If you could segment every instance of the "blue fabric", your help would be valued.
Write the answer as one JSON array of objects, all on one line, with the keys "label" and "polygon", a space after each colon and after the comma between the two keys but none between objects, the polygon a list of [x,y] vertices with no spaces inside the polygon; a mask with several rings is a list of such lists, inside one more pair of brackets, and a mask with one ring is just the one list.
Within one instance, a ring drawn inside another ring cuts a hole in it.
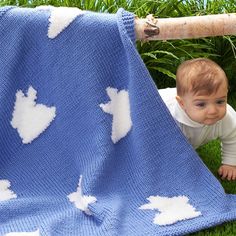
[{"label": "blue fabric", "polygon": [[[0,10],[0,175],[0,179],[7,179],[12,183],[10,188],[18,197],[0,203],[0,235],[12,232],[32,232],[39,229],[41,236],[116,235],[181,235],[213,226],[236,218],[236,196],[225,194],[221,185],[203,163],[193,149],[185,139],[163,103],[151,78],[135,47],[134,15],[121,9],[115,14],[110,14],[86,12],[78,17],[62,32],[54,39],[47,38],[50,10],[10,8]],[[30,85],[37,91],[37,103],[56,107],[56,116],[47,129],[29,144],[23,144],[16,130],[11,125],[16,93],[19,89],[26,93]],[[183,195],[188,197],[190,202],[202,215],[192,219],[180,221],[172,225],[160,226],[153,223],[156,211],[140,210],[139,207],[147,202],[146,198],[152,195],[171,197]],[[107,87],[127,90],[129,94],[132,123],[132,127],[128,134],[116,143],[111,142],[111,134],[112,116],[102,111],[98,104],[110,102],[106,91]],[[98,202],[88,205],[92,215],[88,216],[67,199],[69,194],[76,191],[80,175],[83,175],[82,186],[83,194],[95,196]]]}]

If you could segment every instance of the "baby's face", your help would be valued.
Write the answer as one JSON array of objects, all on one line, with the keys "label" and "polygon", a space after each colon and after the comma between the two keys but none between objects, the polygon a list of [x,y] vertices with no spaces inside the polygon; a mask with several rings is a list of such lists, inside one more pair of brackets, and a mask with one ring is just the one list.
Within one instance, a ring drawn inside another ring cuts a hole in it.
[{"label": "baby's face", "polygon": [[216,93],[209,95],[204,95],[194,94],[190,92],[181,97],[178,97],[177,99],[179,103],[182,108],[191,119],[196,122],[206,125],[212,125],[223,118],[226,114],[227,96],[228,89],[226,83],[225,85],[223,84],[218,90]]}]

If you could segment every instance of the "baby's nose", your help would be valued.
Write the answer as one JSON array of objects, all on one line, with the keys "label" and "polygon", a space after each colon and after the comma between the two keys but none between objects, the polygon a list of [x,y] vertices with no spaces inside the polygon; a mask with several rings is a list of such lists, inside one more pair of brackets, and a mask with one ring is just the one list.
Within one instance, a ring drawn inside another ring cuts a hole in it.
[{"label": "baby's nose", "polygon": [[218,109],[217,108],[214,104],[210,105],[209,104],[208,110],[208,114],[213,114],[217,113]]}]

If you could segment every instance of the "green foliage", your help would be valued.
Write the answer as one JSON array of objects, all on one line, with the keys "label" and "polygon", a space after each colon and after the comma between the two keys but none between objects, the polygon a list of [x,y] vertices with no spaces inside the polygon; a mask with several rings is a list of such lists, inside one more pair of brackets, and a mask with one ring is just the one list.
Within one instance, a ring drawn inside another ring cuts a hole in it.
[{"label": "green foliage", "polygon": [[[180,63],[188,59],[200,57],[207,57],[217,62],[225,71],[229,79],[230,89],[230,99],[236,109],[236,36],[225,36],[223,37],[215,37],[187,40],[156,41],[150,42],[138,42],[137,47],[140,54],[154,80],[159,88],[170,87],[175,86],[175,75],[177,67]],[[231,13],[236,12],[236,7],[235,0],[0,0],[0,6],[9,5],[14,5],[26,7],[33,7],[41,5],[68,6],[73,7],[77,7],[83,10],[88,10],[102,12],[115,13],[121,7],[131,12],[134,12],[138,17],[145,18],[147,14],[152,14],[158,18],[191,16],[212,14]],[[206,145],[198,150],[199,154],[208,167],[218,179],[217,170],[220,164],[220,146],[217,140]],[[219,235],[231,236],[236,235],[236,223],[231,222],[223,225],[219,226],[196,233],[191,235],[197,236],[208,235],[215,236]],[[236,194],[236,190],[235,183],[224,181],[221,182],[226,192]]]},{"label": "green foliage", "polygon": [[[207,57],[217,62],[225,71],[229,80],[230,88],[230,94],[236,94],[236,80],[235,76],[236,72],[236,36],[225,36],[223,37],[211,37],[199,39],[184,40],[157,41],[142,43],[138,43],[138,49],[146,65],[159,88],[170,86],[171,87],[175,85],[175,84],[172,80],[178,65],[185,60],[200,57]],[[157,17],[161,18],[172,17],[178,17],[200,15],[229,13],[236,12],[235,0],[217,0],[219,1],[211,0],[191,0],[183,1],[179,0],[161,1],[151,1],[146,1],[142,8],[135,11],[141,18],[148,14],[152,14]],[[166,50],[166,54],[162,52]]]}]

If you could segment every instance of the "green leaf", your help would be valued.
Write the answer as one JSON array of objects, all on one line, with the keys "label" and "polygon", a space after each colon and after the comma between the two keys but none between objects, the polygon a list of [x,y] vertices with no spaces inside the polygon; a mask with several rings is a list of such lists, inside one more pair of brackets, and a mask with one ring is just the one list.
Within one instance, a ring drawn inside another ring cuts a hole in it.
[{"label": "green leaf", "polygon": [[168,76],[169,77],[174,78],[172,79],[176,79],[175,73],[174,75],[171,71],[170,71],[164,68],[160,67],[147,67],[150,69],[156,70]]}]

